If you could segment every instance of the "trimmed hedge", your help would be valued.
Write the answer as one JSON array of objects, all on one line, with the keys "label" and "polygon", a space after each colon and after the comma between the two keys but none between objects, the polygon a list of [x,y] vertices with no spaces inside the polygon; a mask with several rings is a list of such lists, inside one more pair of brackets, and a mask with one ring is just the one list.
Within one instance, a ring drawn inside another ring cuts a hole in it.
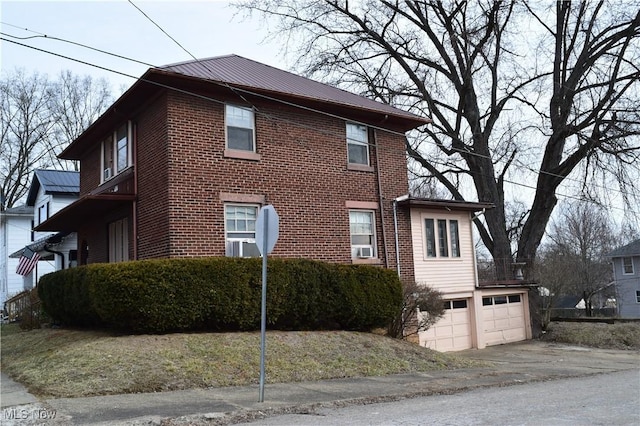
[{"label": "trimmed hedge", "polygon": [[[256,330],[260,328],[262,260],[239,258],[199,258],[150,260],[107,264],[93,264],[43,275],[38,285],[38,292],[44,309],[55,321],[74,326],[99,326],[137,332],[163,332],[185,330]],[[270,329],[299,330],[333,329],[362,330],[387,326],[397,312],[402,302],[401,283],[394,271],[378,267],[362,265],[338,265],[304,259],[285,259],[275,258],[268,261],[267,306],[267,321]]]}]

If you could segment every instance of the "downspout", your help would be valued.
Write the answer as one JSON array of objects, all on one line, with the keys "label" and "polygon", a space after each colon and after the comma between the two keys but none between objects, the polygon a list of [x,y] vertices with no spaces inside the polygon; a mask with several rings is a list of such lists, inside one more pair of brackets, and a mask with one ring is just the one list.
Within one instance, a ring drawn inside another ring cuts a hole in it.
[{"label": "downspout", "polygon": [[57,254],[58,255],[61,257],[61,262],[62,268],[60,269],[65,269],[65,258],[64,253],[50,249],[45,246],[43,250],[47,252],[51,253],[55,255]]},{"label": "downspout", "polygon": [[394,232],[395,247],[396,259],[396,265],[397,273],[400,278],[401,275],[400,259],[399,246],[398,227],[397,214],[397,203],[398,203],[397,199],[393,199],[393,210]]},{"label": "downspout", "polygon": [[380,211],[380,215],[382,228],[382,234],[384,254],[384,260],[385,268],[389,267],[387,243],[385,222],[384,209],[382,189],[380,169],[380,165],[378,152],[379,150],[377,136],[377,132],[375,128],[373,130],[374,142],[376,161],[376,170],[378,189]]},{"label": "downspout", "polygon": [[138,260],[138,229],[137,225],[138,219],[137,202],[138,190],[137,155],[138,142],[137,139],[137,125],[133,122],[132,129],[132,142],[133,146],[131,150],[133,169],[134,193],[135,196],[132,207],[132,230],[133,260]]},{"label": "downspout", "polygon": [[398,226],[397,215],[397,208],[398,202],[409,198],[409,194],[393,199],[393,208],[394,230],[395,247],[396,257],[396,267],[398,276],[400,276],[401,272],[400,258],[399,245]]}]

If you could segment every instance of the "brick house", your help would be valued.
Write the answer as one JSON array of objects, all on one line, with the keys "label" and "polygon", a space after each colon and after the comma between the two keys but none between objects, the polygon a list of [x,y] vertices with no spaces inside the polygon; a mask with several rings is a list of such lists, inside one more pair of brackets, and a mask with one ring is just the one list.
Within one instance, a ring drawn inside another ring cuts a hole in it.
[{"label": "brick house", "polygon": [[254,224],[259,206],[272,203],[280,215],[280,237],[272,255],[283,257],[302,257],[341,263],[369,263],[397,269],[397,258],[402,260],[401,276],[413,280],[414,269],[409,214],[406,209],[394,209],[394,199],[408,193],[404,132],[429,122],[424,118],[233,54],[150,69],[59,156],[64,159],[80,160],[80,198],[35,228],[39,231],[77,231],[80,264],[140,259],[208,256],[250,256],[256,254]]}]

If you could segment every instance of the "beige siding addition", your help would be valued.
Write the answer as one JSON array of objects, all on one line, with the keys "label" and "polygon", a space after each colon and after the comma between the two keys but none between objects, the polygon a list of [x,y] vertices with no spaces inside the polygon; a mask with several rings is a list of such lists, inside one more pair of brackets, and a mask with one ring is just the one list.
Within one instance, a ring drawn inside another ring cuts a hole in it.
[{"label": "beige siding addition", "polygon": [[[448,212],[440,210],[411,209],[411,218],[412,239],[414,250],[414,266],[416,282],[427,285],[445,293],[451,293],[467,291],[473,291],[475,287],[476,276],[475,267],[475,257],[471,225],[469,214],[465,212]],[[440,256],[437,224],[437,220],[447,220],[448,247],[448,257]],[[434,219],[435,225],[436,257],[428,257],[427,252],[427,233],[425,225],[425,219]],[[460,257],[454,257],[451,249],[450,232],[450,226],[451,220],[457,220],[459,232]]]}]

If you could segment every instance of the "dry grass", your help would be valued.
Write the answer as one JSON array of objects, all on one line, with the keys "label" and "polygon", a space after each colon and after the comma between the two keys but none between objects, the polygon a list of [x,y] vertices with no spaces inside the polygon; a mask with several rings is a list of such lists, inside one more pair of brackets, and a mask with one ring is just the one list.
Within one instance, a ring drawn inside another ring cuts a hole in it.
[{"label": "dry grass", "polygon": [[[66,397],[158,391],[253,384],[259,380],[260,333],[192,333],[157,335],[115,335],[107,332],[60,329],[43,329],[21,332],[13,324],[2,328],[2,370],[26,386],[33,394],[49,397]],[[481,365],[475,362],[436,352],[405,342],[374,334],[335,331],[331,332],[267,332],[266,375],[268,383],[314,380],[344,377],[370,376],[409,372],[470,367]]]},{"label": "dry grass", "polygon": [[618,323],[614,324],[598,323],[555,322],[550,324],[542,340],[593,347],[609,349],[640,350],[640,323]]}]

